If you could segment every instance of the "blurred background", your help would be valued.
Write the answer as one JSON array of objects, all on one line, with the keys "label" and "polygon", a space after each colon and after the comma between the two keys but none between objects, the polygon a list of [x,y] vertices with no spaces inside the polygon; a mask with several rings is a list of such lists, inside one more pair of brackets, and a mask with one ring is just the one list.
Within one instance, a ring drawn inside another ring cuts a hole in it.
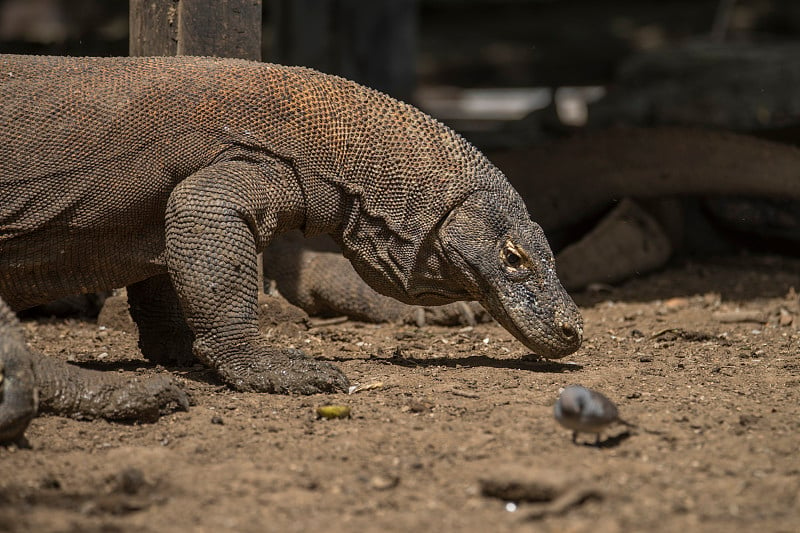
[{"label": "blurred background", "polygon": [[[308,66],[330,73],[341,74],[414,103],[458,129],[484,148],[523,145],[563,133],[562,127],[606,126],[612,123],[641,125],[698,124],[777,135],[797,123],[800,95],[787,81],[799,82],[800,1],[793,0],[413,0],[263,0],[263,60]],[[0,0],[0,52],[70,55],[128,55],[128,0]]]}]

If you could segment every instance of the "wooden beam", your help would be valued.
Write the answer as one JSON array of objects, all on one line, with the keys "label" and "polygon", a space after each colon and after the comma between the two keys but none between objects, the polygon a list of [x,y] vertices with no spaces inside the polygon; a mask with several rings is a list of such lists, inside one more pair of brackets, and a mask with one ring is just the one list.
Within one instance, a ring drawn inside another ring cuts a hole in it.
[{"label": "wooden beam", "polygon": [[262,9],[261,0],[180,0],[179,5],[177,54],[182,55],[209,55],[257,60],[261,60],[261,15]]}]

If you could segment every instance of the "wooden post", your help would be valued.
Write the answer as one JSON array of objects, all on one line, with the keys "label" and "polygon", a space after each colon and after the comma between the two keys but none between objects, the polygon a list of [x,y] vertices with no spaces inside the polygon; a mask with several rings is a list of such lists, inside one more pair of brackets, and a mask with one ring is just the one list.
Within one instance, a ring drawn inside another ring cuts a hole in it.
[{"label": "wooden post", "polygon": [[[228,57],[261,60],[262,0],[130,0],[129,9],[130,34],[129,39],[129,52],[131,56],[153,56],[186,55]],[[264,289],[262,255],[258,255],[259,295],[263,295]]]},{"label": "wooden post", "polygon": [[261,60],[261,34],[262,0],[130,0],[130,38],[129,51],[132,56],[155,55],[200,55]]},{"label": "wooden post", "polygon": [[134,56],[166,56],[177,55],[177,16],[179,0],[161,0],[157,1],[141,0],[130,0],[129,9],[129,55]]}]

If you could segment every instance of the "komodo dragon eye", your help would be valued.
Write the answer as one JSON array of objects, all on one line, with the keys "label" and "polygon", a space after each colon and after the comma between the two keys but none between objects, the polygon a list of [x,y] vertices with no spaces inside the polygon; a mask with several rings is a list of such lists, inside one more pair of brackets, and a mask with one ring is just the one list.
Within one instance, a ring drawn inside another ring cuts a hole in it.
[{"label": "komodo dragon eye", "polygon": [[517,271],[531,268],[532,263],[525,251],[518,247],[509,238],[505,243],[501,250],[501,259],[510,270]]},{"label": "komodo dragon eye", "polygon": [[506,263],[510,266],[515,268],[519,266],[522,262],[521,257],[514,253],[513,251],[507,249],[504,250]]}]

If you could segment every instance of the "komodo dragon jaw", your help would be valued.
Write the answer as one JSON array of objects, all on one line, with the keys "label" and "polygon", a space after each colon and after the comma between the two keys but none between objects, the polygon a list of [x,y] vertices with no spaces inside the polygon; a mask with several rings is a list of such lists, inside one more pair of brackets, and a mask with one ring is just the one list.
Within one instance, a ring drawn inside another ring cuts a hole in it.
[{"label": "komodo dragon jaw", "polygon": [[441,229],[441,243],[454,267],[453,276],[462,278],[461,282],[495,319],[527,347],[542,357],[553,359],[563,357],[576,351],[582,343],[583,324],[580,312],[557,278],[553,255],[541,227],[531,220],[522,201],[513,189],[500,194],[484,191],[475,193],[451,212]]}]

